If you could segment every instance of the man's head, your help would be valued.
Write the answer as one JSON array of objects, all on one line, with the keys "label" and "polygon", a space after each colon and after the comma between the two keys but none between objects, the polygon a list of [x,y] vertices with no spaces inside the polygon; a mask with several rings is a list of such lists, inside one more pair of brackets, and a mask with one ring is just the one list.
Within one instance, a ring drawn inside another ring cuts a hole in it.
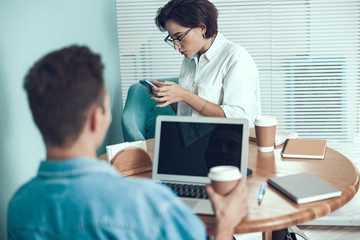
[{"label": "man's head", "polygon": [[[93,116],[94,120],[101,118],[101,114],[108,118],[108,124],[104,121],[101,131],[106,131],[97,135],[104,137],[111,118],[108,105],[109,97],[104,86],[103,75],[103,66],[99,55],[92,53],[87,47],[71,46],[66,48],[50,53],[39,60],[30,70],[25,78],[24,87],[27,93],[30,106],[34,120],[40,131],[47,146],[52,147],[65,147],[70,145],[77,140],[83,129],[91,114],[96,114],[99,116]],[[99,139],[98,146],[104,139]]]},{"label": "man's head", "polygon": [[219,125],[214,128],[211,134],[209,141],[207,150],[205,154],[205,159],[208,169],[215,166],[224,165],[240,166],[242,142],[242,127],[234,125],[235,126],[225,125]]}]

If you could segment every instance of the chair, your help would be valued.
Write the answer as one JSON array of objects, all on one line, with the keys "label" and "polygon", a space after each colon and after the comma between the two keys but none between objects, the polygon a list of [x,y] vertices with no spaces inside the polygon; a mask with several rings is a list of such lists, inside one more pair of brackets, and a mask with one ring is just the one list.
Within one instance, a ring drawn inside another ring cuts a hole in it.
[{"label": "chair", "polygon": [[[147,93],[147,88],[138,82],[131,85],[129,89],[125,105],[122,113],[121,120],[123,135],[125,142],[129,142],[149,139],[154,138],[155,134],[155,130],[156,118],[159,115],[176,115],[172,109],[170,105],[164,108],[157,108],[156,105],[159,104],[151,99],[151,94]],[[156,80],[160,82],[166,81],[170,81],[178,83],[178,76],[173,78],[165,78]]]},{"label": "chair", "polygon": [[152,162],[151,158],[147,152],[141,148],[137,147],[128,147],[118,152],[112,159],[110,163],[113,165],[122,176],[129,176],[145,172],[150,172],[152,169]]}]

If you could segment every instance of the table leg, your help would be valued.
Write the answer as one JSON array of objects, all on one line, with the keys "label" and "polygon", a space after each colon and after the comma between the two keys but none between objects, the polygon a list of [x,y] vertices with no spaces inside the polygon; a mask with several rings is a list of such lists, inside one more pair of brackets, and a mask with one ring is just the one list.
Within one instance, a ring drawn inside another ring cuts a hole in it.
[{"label": "table leg", "polygon": [[262,232],[262,240],[272,240],[272,231],[267,231],[269,232]]},{"label": "table leg", "polygon": [[262,240],[283,240],[288,238],[286,238],[288,231],[287,227],[286,229],[277,230],[277,231],[262,232]]}]

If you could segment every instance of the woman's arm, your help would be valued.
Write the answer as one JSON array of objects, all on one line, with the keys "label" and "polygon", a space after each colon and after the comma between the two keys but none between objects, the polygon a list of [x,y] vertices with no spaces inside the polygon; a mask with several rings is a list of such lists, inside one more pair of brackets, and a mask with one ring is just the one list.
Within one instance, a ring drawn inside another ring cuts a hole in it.
[{"label": "woman's arm", "polygon": [[173,82],[168,81],[160,82],[156,81],[152,82],[158,87],[151,90],[155,96],[151,98],[160,103],[156,107],[165,107],[171,104],[179,102],[184,102],[200,113],[205,116],[218,117],[226,117],[224,112],[222,108],[218,105],[210,102],[183,88],[179,85]]}]

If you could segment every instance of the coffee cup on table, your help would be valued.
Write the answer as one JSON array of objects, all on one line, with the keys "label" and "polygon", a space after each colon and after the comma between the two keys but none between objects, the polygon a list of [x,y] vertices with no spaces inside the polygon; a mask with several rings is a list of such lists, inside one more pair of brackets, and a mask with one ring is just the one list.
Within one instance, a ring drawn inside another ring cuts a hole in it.
[{"label": "coffee cup on table", "polygon": [[220,166],[212,167],[209,172],[208,176],[211,181],[212,186],[216,192],[222,195],[225,195],[232,191],[235,187],[242,177],[238,167],[232,166],[222,165],[224,166]]},{"label": "coffee cup on table", "polygon": [[256,141],[258,148],[259,152],[270,152],[274,150],[275,138],[276,129],[277,121],[275,117],[271,116],[260,116],[255,119],[254,126],[255,124]]}]

